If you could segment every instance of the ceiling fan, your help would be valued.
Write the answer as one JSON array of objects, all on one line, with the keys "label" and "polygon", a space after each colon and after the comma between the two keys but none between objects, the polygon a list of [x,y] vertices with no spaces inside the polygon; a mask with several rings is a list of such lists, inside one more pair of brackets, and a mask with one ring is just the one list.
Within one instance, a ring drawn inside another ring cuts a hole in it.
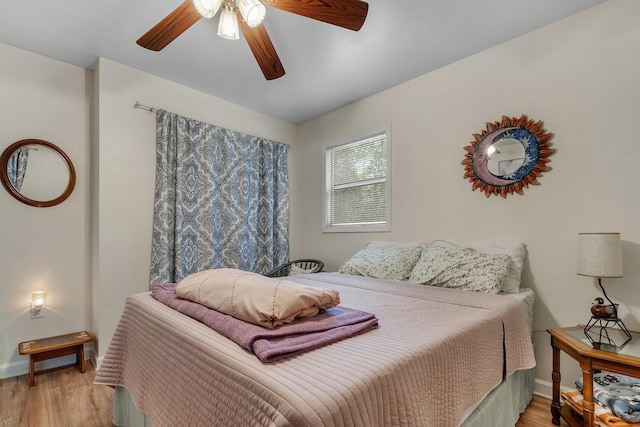
[{"label": "ceiling fan", "polygon": [[267,0],[263,3],[259,0],[186,0],[136,41],[138,45],[151,50],[160,51],[203,17],[211,18],[222,8],[219,20],[218,35],[230,39],[239,39],[238,22],[245,38],[266,79],[271,80],[281,77],[285,74],[284,68],[265,28],[262,24],[266,12],[264,4],[289,12],[355,31],[359,30],[364,23],[368,10],[368,3],[360,0]]}]

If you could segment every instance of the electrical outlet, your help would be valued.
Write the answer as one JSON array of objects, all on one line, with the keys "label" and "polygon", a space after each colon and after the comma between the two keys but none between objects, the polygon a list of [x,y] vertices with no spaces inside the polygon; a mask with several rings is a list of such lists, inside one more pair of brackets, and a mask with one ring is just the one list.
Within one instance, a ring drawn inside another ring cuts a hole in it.
[{"label": "electrical outlet", "polygon": [[31,310],[31,318],[34,319],[39,318],[43,318],[45,317],[43,308],[38,309],[34,307],[32,307]]}]

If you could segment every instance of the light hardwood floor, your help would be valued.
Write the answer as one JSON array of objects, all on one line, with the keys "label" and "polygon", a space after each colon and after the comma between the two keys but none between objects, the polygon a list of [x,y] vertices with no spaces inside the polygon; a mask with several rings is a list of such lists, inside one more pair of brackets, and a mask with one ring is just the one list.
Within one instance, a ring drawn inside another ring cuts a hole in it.
[{"label": "light hardwood floor", "polygon": [[[535,396],[527,408],[525,412],[521,415],[516,427],[531,427],[554,426],[551,421],[552,419],[550,411],[550,400]],[[561,422],[560,427],[570,427],[563,419]]]},{"label": "light hardwood floor", "polygon": [[[110,387],[93,384],[96,369],[88,362],[85,374],[80,373],[74,366],[64,367],[36,374],[36,386],[29,388],[28,375],[8,379],[0,380],[0,426],[5,427],[111,427],[113,393]],[[552,426],[548,400],[539,397],[535,397],[515,427],[533,427]],[[562,422],[561,426],[568,427],[566,423]]]},{"label": "light hardwood floor", "polygon": [[111,427],[113,390],[109,387],[100,385],[94,385],[95,370],[91,363],[87,361],[85,374],[82,374],[74,365],[43,372],[36,372],[34,387],[29,387],[29,376],[25,375],[13,378],[0,380],[0,426],[5,427]]}]

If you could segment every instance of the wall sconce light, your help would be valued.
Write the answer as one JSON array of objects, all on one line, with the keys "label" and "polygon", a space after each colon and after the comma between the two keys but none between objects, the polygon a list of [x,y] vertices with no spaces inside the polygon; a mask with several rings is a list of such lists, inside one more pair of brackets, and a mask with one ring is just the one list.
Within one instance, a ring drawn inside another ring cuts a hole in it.
[{"label": "wall sconce light", "polygon": [[44,317],[43,309],[46,307],[46,291],[36,291],[32,293],[31,304],[31,318],[39,318]]}]

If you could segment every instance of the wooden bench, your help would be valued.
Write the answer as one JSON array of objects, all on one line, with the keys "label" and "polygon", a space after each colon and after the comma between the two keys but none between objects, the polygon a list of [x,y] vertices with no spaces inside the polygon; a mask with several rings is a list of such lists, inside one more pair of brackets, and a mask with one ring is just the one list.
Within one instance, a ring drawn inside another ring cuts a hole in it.
[{"label": "wooden bench", "polygon": [[92,341],[93,337],[87,331],[82,331],[74,333],[51,337],[27,341],[19,343],[19,353],[22,355],[29,355],[30,359],[29,378],[31,387],[35,385],[35,362],[41,361],[73,354],[76,354],[76,365],[81,372],[85,373],[84,343]]}]

